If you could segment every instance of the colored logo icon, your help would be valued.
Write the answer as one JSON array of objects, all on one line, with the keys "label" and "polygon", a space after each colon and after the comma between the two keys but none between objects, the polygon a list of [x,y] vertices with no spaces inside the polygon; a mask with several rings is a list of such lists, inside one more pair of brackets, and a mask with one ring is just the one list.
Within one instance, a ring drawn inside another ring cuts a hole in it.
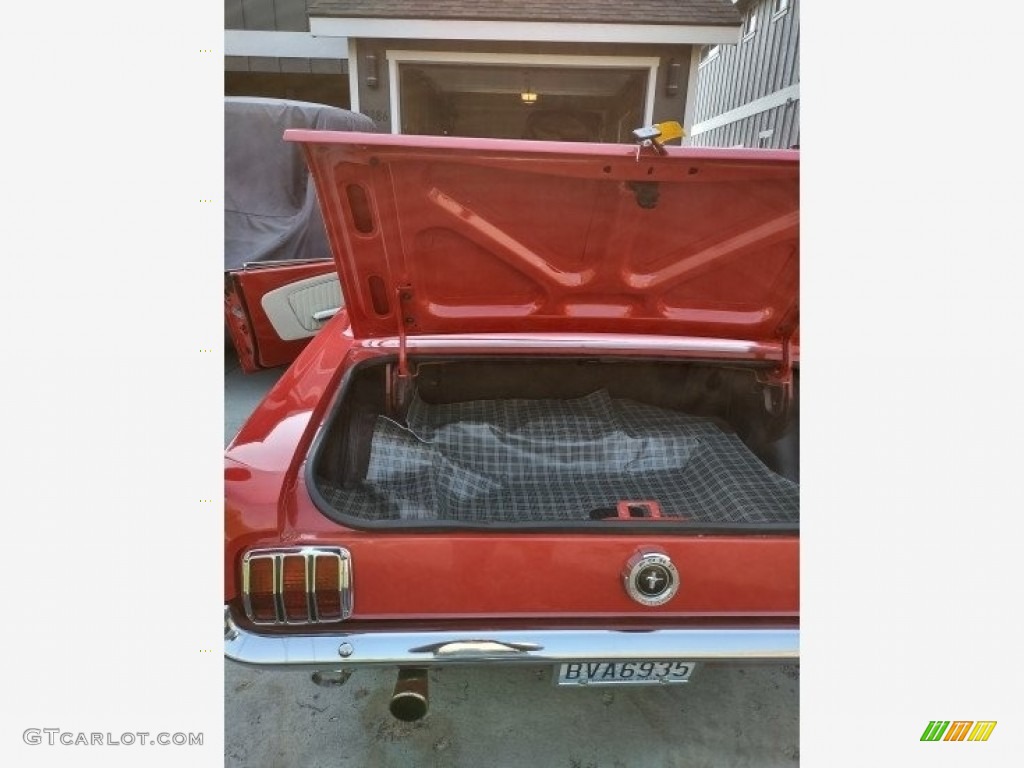
[{"label": "colored logo icon", "polygon": [[997,721],[930,721],[921,737],[920,741],[987,741],[996,726]]}]

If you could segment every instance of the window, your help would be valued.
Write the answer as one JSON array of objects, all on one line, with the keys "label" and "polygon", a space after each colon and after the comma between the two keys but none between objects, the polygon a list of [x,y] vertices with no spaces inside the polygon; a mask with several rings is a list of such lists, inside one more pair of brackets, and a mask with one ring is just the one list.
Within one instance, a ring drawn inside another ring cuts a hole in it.
[{"label": "window", "polygon": [[789,0],[773,0],[772,7],[772,12],[773,18],[781,15],[788,11],[790,4]]},{"label": "window", "polygon": [[755,34],[757,26],[757,13],[756,8],[753,8],[748,11],[744,20],[743,31],[743,39],[745,40],[750,38]]},{"label": "window", "polygon": [[699,67],[705,64],[708,63],[718,56],[720,47],[721,46],[717,45],[706,45],[701,48]]}]

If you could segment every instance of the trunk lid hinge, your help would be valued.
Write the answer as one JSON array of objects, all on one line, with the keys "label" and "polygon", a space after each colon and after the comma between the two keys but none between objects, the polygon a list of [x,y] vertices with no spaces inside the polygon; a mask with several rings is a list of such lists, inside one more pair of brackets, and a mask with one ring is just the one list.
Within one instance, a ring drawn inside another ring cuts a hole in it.
[{"label": "trunk lid hinge", "polygon": [[414,374],[408,360],[406,326],[415,326],[415,318],[407,307],[412,298],[412,288],[408,284],[396,288],[399,353],[397,365],[389,365],[387,401],[390,416],[403,418],[411,396]]},{"label": "trunk lid hinge", "polygon": [[768,372],[759,377],[764,386],[764,401],[766,410],[780,430],[785,428],[792,410],[794,398],[794,383],[792,353],[792,331],[783,335],[781,339],[781,358],[778,365]]}]

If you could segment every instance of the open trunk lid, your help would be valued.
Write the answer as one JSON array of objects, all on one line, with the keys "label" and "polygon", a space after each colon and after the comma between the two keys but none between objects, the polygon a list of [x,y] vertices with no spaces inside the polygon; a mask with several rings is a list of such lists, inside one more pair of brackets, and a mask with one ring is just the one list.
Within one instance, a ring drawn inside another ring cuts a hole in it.
[{"label": "open trunk lid", "polygon": [[532,332],[627,333],[724,338],[763,342],[791,336],[797,323],[799,201],[797,151],[667,149],[666,154],[625,146],[288,130],[285,139],[301,143],[313,174],[356,338],[378,338],[422,334]]}]

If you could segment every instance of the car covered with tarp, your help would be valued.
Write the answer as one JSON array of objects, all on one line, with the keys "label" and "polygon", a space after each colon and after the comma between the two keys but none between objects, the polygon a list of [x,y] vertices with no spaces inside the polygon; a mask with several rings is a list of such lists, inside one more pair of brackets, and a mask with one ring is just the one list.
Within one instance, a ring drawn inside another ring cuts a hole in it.
[{"label": "car covered with tarp", "polygon": [[313,182],[300,149],[282,138],[286,129],[374,132],[374,122],[364,115],[329,105],[292,100],[251,97],[225,97],[224,269],[225,273],[226,326],[243,368],[248,371],[282,365],[291,361],[343,302]]}]

